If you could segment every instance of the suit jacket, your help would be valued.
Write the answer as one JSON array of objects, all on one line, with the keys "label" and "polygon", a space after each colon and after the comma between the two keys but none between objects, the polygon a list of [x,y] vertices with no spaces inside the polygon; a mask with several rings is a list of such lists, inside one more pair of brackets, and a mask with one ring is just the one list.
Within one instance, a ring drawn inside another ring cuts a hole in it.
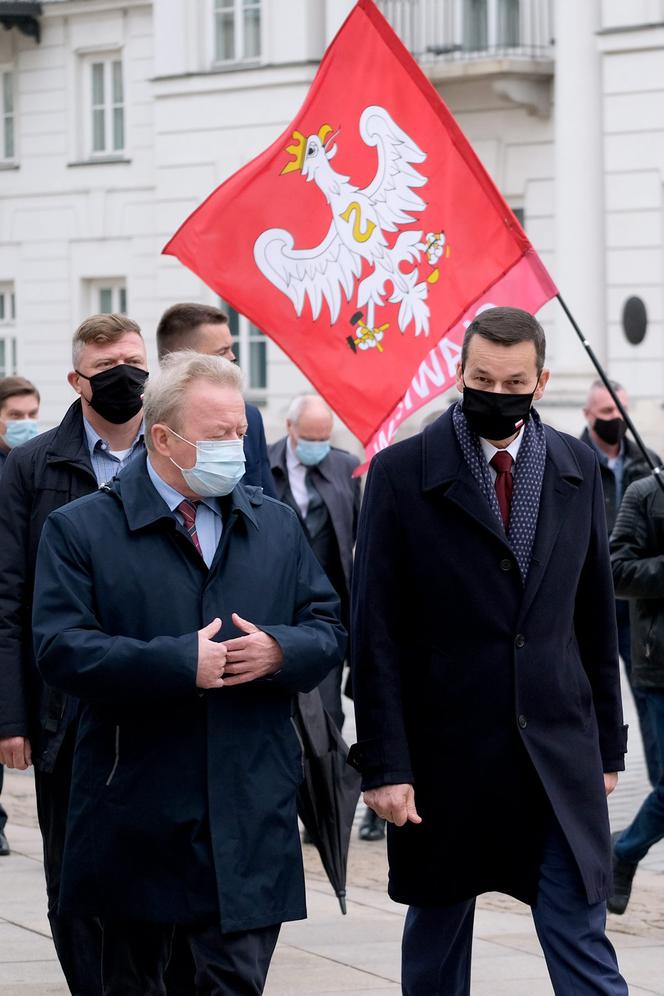
[{"label": "suit jacket", "polygon": [[261,487],[269,497],[275,497],[262,417],[258,408],[252,404],[246,403],[245,407],[248,426],[247,434],[244,440],[244,448],[246,464],[245,475],[243,479],[243,484]]},{"label": "suit jacket", "polygon": [[[314,482],[329,512],[338,545],[340,558],[348,592],[350,592],[353,560],[353,550],[356,538],[361,498],[360,478],[352,478],[352,473],[359,464],[359,459],[346,451],[333,447],[325,459],[312,469]],[[287,436],[268,447],[276,497],[283,502],[289,489],[286,455]]]},{"label": "suit jacket", "polygon": [[545,426],[547,454],[532,561],[525,585],[502,527],[465,462],[448,412],[417,436],[382,451],[371,463],[359,528],[352,601],[351,656],[359,743],[352,749],[352,762],[362,771],[364,788],[411,782],[423,824],[388,829],[391,897],[413,905],[443,905],[496,889],[532,903],[536,893],[542,837],[553,810],[576,857],[590,903],[607,897],[611,881],[610,840],[603,772],[622,770],[626,736],[622,721],[614,604],[600,474],[596,458],[583,443]]}]

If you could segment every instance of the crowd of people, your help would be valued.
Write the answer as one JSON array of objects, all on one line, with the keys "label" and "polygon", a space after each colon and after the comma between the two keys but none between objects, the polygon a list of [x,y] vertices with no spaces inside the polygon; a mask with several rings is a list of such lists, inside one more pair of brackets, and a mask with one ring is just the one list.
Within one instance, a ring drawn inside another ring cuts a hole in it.
[{"label": "crowd of people", "polygon": [[[626,428],[614,395],[626,410],[630,401],[621,385],[592,384],[580,441],[543,424],[535,407],[548,386],[544,333],[534,317],[513,307],[487,310],[468,327],[457,372],[458,401],[416,435],[374,457],[362,498],[357,457],[332,445],[333,413],[318,395],[299,395],[288,408],[284,437],[268,446],[259,409],[245,402],[227,317],[215,307],[179,303],[166,310],[156,329],[159,370],[149,375],[143,332],[126,315],[91,315],[74,333],[68,382],[77,396],[59,426],[40,433],[38,388],[20,376],[0,379],[0,763],[16,769],[33,766],[51,927],[59,962],[74,996],[261,994],[282,923],[306,916],[296,797],[302,774],[302,749],[292,718],[294,696],[317,688],[333,722],[343,729],[343,692],[354,699],[358,737],[348,761],[361,772],[366,808],[358,834],[368,842],[388,837],[389,895],[408,906],[401,952],[404,996],[466,996],[469,992],[475,899],[485,891],[502,891],[529,904],[557,996],[628,993],[605,928],[606,910],[625,912],[638,863],[664,834],[664,489]],[[616,786],[626,750],[618,667],[620,652],[635,700],[652,789],[631,825],[610,835],[606,797]],[[5,811],[0,805],[0,856],[9,854]]]}]

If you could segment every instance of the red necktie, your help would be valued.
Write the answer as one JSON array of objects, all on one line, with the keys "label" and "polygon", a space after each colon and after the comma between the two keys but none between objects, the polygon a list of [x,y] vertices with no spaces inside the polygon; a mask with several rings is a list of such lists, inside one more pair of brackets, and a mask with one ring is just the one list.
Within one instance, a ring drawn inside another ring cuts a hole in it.
[{"label": "red necktie", "polygon": [[508,531],[510,515],[510,510],[513,487],[513,480],[512,467],[514,460],[509,452],[502,450],[494,454],[490,462],[496,473],[495,490],[506,533]]},{"label": "red necktie", "polygon": [[202,555],[202,552],[196,529],[196,521],[197,507],[200,502],[195,502],[188,499],[184,499],[177,508],[183,517],[184,525],[198,553]]}]

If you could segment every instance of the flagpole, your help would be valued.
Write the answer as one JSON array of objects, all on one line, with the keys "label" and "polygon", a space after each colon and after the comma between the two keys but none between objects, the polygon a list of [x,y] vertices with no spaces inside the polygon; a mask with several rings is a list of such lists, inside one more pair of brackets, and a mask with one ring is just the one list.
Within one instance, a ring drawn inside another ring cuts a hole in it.
[{"label": "flagpole", "polygon": [[556,297],[575,331],[600,378],[613,400],[643,456],[650,467],[660,486],[664,491],[664,467],[656,465],[650,453],[644,443],[629,414],[623,404],[598,359],[590,343],[583,334],[561,294],[557,293]]}]

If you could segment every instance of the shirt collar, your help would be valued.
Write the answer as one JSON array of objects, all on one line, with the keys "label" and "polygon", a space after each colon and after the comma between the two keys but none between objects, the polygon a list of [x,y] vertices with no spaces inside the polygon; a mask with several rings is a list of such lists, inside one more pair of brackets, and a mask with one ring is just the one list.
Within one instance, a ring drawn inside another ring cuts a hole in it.
[{"label": "shirt collar", "polygon": [[523,437],[523,432],[524,428],[523,425],[517,436],[508,446],[501,449],[495,446],[487,440],[480,437],[480,444],[487,463],[490,463],[494,455],[499,452],[508,452],[512,457],[515,463]]},{"label": "shirt collar", "polygon": [[625,454],[625,444],[624,440],[621,440],[619,453],[616,457],[609,457],[596,443],[589,430],[588,435],[590,442],[598,457],[600,463],[606,466],[615,466],[615,463],[622,460]]},{"label": "shirt collar", "polygon": [[166,504],[171,512],[175,511],[184,500],[193,501],[200,501],[216,514],[221,515],[217,499],[211,498],[192,499],[179,492],[166,482],[155,470],[148,455],[147,462],[147,468],[148,474],[153,485],[160,496]]},{"label": "shirt collar", "polygon": [[[83,425],[90,453],[100,449],[105,452],[111,452],[108,441],[103,439],[97,432],[88,420],[83,415]],[[130,452],[138,445],[142,443],[144,439],[144,423],[142,422],[139,428],[136,436],[130,448]]]}]

